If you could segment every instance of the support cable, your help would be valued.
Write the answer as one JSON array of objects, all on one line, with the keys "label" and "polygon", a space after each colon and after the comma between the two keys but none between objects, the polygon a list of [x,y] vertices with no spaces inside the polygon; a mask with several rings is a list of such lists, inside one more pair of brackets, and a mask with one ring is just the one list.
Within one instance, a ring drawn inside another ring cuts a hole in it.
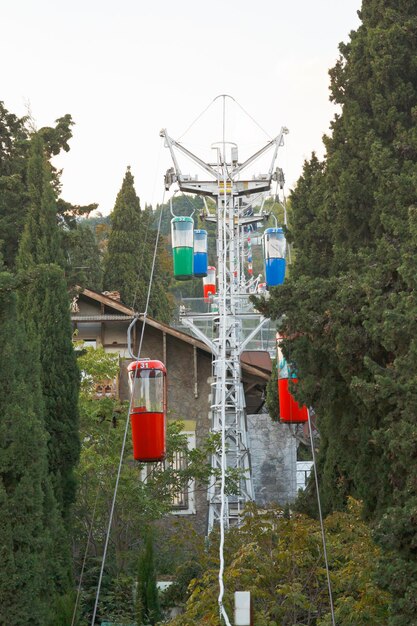
[{"label": "support cable", "polygon": [[[120,478],[129,425],[129,417],[133,402],[133,388],[130,396],[129,407],[127,415],[122,445],[113,496],[108,525],[100,572],[93,613],[91,626],[94,626],[96,617],[102,581],[107,553],[110,535],[114,512],[117,494]],[[149,282],[146,305],[145,311],[143,315],[143,321],[137,359],[140,359],[148,308],[152,286],[155,265],[162,218],[162,210],[160,213],[155,245],[151,272]],[[162,204],[165,199],[163,196]]]},{"label": "support cable", "polygon": [[239,107],[251,120],[268,138],[268,139],[272,140],[272,138],[268,132],[257,122],[253,116],[249,114],[239,102],[234,99],[233,99]]},{"label": "support cable", "polygon": [[332,626],[336,626],[334,610],[332,590],[330,576],[327,552],[325,532],[322,513],[319,489],[318,477],[317,470],[313,436],[312,431],[310,409],[307,410],[310,439],[312,452],[314,473],[318,507],[322,539],[324,557],[325,561],[326,572],[331,614],[332,622]]},{"label": "support cable", "polygon": [[[142,271],[143,264],[145,255],[145,249],[146,247],[151,220],[147,218],[146,228],[143,242],[141,255],[139,264],[138,268],[136,284],[133,299],[131,306],[132,309],[135,309],[138,294],[139,286],[139,282]],[[155,177],[153,186],[152,195],[152,199],[155,194],[156,178],[156,174],[159,170],[159,165],[162,148],[163,144],[163,140],[161,138],[157,160]],[[160,208],[161,214],[163,211],[163,202]],[[144,210],[146,211],[146,207]]]},{"label": "support cable", "polygon": [[82,585],[83,578],[88,554],[89,545],[91,540],[97,505],[100,487],[99,487],[96,494],[89,530],[86,546],[84,554],[83,560],[77,592],[76,599],[73,611],[71,626],[75,626],[76,617],[81,593]]},{"label": "support cable", "polygon": [[194,125],[207,111],[213,104],[217,98],[214,98],[206,107],[191,123],[181,135],[178,139],[177,141],[180,141],[189,131]]},{"label": "support cable", "polygon": [[[89,529],[82,565],[74,608],[72,617],[71,626],[75,626],[75,621],[81,593],[83,578],[90,544],[93,531],[96,513],[100,492],[103,488],[99,482],[96,493]],[[106,447],[109,442],[112,425],[110,423],[108,432],[106,440]]]},{"label": "support cable", "polygon": [[253,123],[264,133],[269,140],[273,140],[271,136],[256,120],[235,98],[227,94],[222,94],[215,97],[195,119],[191,123],[181,135],[178,139],[179,142],[207,111],[214,103],[218,98],[223,98],[223,111],[225,107],[225,101],[226,97],[232,100]]},{"label": "support cable", "polygon": [[[292,517],[292,511],[289,505],[289,523],[291,538],[290,537],[291,545],[291,586],[293,587],[295,579],[295,571],[296,567],[295,560],[295,534],[292,530],[291,525],[294,525],[294,520]],[[290,467],[291,477],[291,486],[295,485],[295,493],[297,493],[297,443],[295,439],[294,443],[295,447],[295,463],[291,463],[291,469]],[[293,590],[292,589],[293,599],[293,624],[296,624],[297,615],[297,611],[296,598]],[[292,428],[292,424],[288,424],[291,436],[293,436]],[[294,469],[295,471],[295,477],[294,474]]]}]

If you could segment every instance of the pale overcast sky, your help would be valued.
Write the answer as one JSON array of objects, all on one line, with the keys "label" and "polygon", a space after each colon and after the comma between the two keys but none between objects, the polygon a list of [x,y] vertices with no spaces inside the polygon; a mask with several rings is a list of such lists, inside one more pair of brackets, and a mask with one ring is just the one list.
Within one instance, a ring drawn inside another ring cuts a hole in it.
[{"label": "pale overcast sky", "polygon": [[[38,127],[52,125],[55,119],[67,113],[71,114],[75,122],[70,152],[62,155],[56,163],[63,168],[63,198],[75,204],[99,203],[99,210],[107,214],[112,208],[127,166],[131,165],[137,192],[143,204],[161,202],[163,195],[163,175],[171,163],[168,151],[162,147],[159,132],[164,126],[172,137],[177,139],[218,94],[228,93],[241,105],[231,107],[227,120],[237,133],[245,129],[246,157],[268,139],[243,112],[248,112],[271,137],[279,133],[281,126],[287,126],[290,131],[277,163],[285,170],[288,187],[292,187],[300,174],[303,161],[313,150],[322,155],[322,138],[336,109],[328,100],[328,70],[338,58],[338,42],[348,40],[349,32],[360,24],[357,15],[362,0],[251,0],[213,0],[206,2],[195,0],[120,0],[116,3],[105,0],[2,0],[0,55],[2,61],[0,98],[10,112],[22,117],[28,102]],[[221,139],[218,120],[221,109],[217,101],[183,138],[184,145],[203,156],[203,148]]]}]

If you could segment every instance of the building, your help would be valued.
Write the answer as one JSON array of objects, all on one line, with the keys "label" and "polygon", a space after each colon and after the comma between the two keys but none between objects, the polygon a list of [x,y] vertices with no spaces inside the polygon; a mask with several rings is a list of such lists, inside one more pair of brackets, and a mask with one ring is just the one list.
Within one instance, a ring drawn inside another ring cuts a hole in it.
[{"label": "building", "polygon": [[[177,329],[147,317],[145,326],[140,357],[158,359],[166,365],[168,373],[168,395],[169,419],[182,419],[191,446],[198,446],[207,436],[210,430],[210,416],[212,372],[212,355],[209,347],[199,340]],[[282,425],[272,423],[268,415],[262,413],[265,389],[271,373],[271,362],[268,354],[254,353],[244,353],[242,359],[242,371],[248,421],[249,444],[252,451],[252,461],[255,489],[259,495],[259,504],[265,504],[269,501],[285,502],[293,498],[296,492],[296,444]],[[90,346],[101,347],[120,356],[120,375],[118,381],[104,381],[97,394],[118,395],[122,401],[129,398],[127,367],[131,360],[128,347],[127,331],[136,313],[121,302],[117,292],[99,293],[89,289],[82,289],[71,303],[71,317],[74,330],[74,339]],[[175,496],[173,503],[173,514],[192,516],[198,529],[205,533],[207,519],[208,503],[203,491],[194,491],[192,484],[188,492]],[[139,315],[131,337],[133,353],[137,355],[144,324],[143,315]],[[294,484],[288,479],[294,466]]]}]

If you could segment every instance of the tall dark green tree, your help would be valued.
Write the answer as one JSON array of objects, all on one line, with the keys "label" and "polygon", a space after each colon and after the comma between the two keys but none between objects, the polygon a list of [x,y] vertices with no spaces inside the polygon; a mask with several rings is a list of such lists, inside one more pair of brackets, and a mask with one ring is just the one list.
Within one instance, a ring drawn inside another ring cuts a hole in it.
[{"label": "tall dark green tree", "polygon": [[416,471],[417,429],[415,418],[417,403],[415,343],[417,302],[415,277],[417,166],[417,2],[401,0],[364,0],[360,14],[362,24],[340,48],[341,57],[331,72],[331,99],[342,107],[332,124],[332,134],[325,139],[327,154],[322,164],[313,157],[306,167],[293,195],[293,224],[290,232],[298,251],[288,284],[273,293],[269,311],[277,319],[285,313],[286,355],[296,361],[300,376],[298,398],[314,406],[322,439],[319,459],[325,508],[343,507],[349,493],[364,498],[366,514],[377,523],[379,541],[386,547],[389,557],[381,570],[385,584],[395,591],[391,625],[416,623],[417,560],[415,555],[417,502]]},{"label": "tall dark green tree", "polygon": [[23,229],[28,202],[28,197],[25,184],[26,178],[28,148],[29,144],[27,131],[25,127],[26,118],[19,118],[5,109],[4,102],[0,102],[0,249],[7,267],[12,270],[17,252],[19,238]]},{"label": "tall dark green tree", "polygon": [[2,356],[0,360],[0,540],[1,550],[0,587],[0,623],[15,626],[30,624],[41,626],[52,624],[54,619],[53,610],[57,597],[67,591],[69,582],[68,553],[65,549],[65,535],[63,524],[53,492],[48,470],[47,445],[48,438],[43,419],[43,403],[40,380],[40,365],[35,346],[25,334],[23,326],[18,319],[16,307],[16,294],[17,280],[9,274],[3,273],[0,277],[0,349]]},{"label": "tall dark green tree", "polygon": [[[152,219],[151,208],[141,212],[140,203],[134,187],[134,179],[128,167],[111,216],[112,228],[109,239],[107,255],[104,270],[104,287],[109,290],[116,290],[120,291],[122,302],[140,311],[144,311],[146,304],[149,283],[151,275],[156,234],[152,227]],[[151,290],[148,313],[152,316],[164,321],[169,321],[172,306],[166,291],[167,276],[161,271],[160,261],[157,254]]]},{"label": "tall dark green tree", "polygon": [[100,252],[94,230],[88,224],[81,221],[76,227],[67,231],[65,235],[68,258],[67,280],[70,287],[77,285],[90,288],[99,292],[102,290],[103,274]]},{"label": "tall dark green tree", "polygon": [[[3,256],[7,268],[14,270],[19,242],[22,234],[30,201],[27,186],[27,168],[30,151],[30,138],[34,131],[29,128],[29,121],[28,117],[19,118],[5,108],[4,103],[0,101],[0,252]],[[55,126],[41,128],[38,133],[43,139],[48,157],[56,155],[62,150],[69,151],[68,141],[71,137],[73,121],[71,115],[67,114],[57,119]],[[97,205],[91,205],[87,207],[75,207],[61,200],[58,206],[58,211],[61,218],[68,222],[76,214],[82,214],[94,209]],[[50,165],[51,182],[56,192],[60,192],[60,171]]]},{"label": "tall dark green tree", "polygon": [[70,506],[75,497],[74,469],[79,457],[78,412],[79,373],[73,348],[69,309],[69,301],[64,273],[60,266],[63,261],[60,232],[57,225],[55,193],[51,183],[51,173],[45,153],[42,139],[37,134],[32,138],[31,155],[28,167],[28,185],[30,197],[30,206],[19,250],[18,265],[21,274],[36,271],[36,280],[32,281],[20,299],[20,312],[30,337],[39,338],[42,391],[45,408],[45,423],[49,436],[49,467],[52,477],[55,491],[63,516],[67,518]]},{"label": "tall dark green tree", "polygon": [[156,575],[154,561],[153,538],[151,530],[147,530],[144,548],[139,560],[138,568],[137,591],[137,600],[136,598],[137,613],[136,617],[138,625],[150,625],[154,626],[161,618],[161,614],[156,581]]}]

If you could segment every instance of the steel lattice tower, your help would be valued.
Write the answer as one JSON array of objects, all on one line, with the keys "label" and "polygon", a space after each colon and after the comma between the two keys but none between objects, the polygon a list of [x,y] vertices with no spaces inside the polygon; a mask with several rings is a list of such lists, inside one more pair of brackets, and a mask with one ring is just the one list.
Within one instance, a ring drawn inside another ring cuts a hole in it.
[{"label": "steel lattice tower", "polygon": [[[287,129],[282,127],[280,134],[240,165],[237,159],[237,147],[224,140],[216,145],[217,163],[206,163],[168,135],[165,129],[160,132],[165,141],[165,145],[170,151],[174,166],[168,170],[165,176],[165,186],[167,190],[176,182],[181,191],[210,197],[215,201],[216,214],[205,213],[205,220],[217,223],[217,237],[218,313],[188,314],[181,317],[182,323],[211,348],[213,355],[213,385],[211,410],[212,420],[211,432],[223,433],[225,454],[217,453],[212,455],[212,467],[220,471],[223,463],[228,470],[239,469],[236,493],[227,495],[223,501],[224,519],[226,526],[239,522],[242,511],[246,503],[254,498],[247,433],[245,402],[241,373],[240,357],[242,352],[267,320],[248,306],[248,291],[242,266],[243,227],[248,224],[263,221],[268,216],[262,212],[246,216],[241,199],[271,190],[272,181],[282,178],[282,169],[274,169],[278,148],[282,146]],[[222,500],[220,481],[213,482],[208,490],[209,508],[208,531],[220,520]],[[268,174],[244,180],[242,173],[251,163],[268,150],[273,151]],[[177,151],[188,157],[209,175],[207,180],[199,180],[181,172],[177,157]],[[215,324],[217,329],[216,336],[210,337],[198,324],[207,315]],[[252,332],[244,336],[242,332],[243,319],[251,317],[256,321]]]}]

